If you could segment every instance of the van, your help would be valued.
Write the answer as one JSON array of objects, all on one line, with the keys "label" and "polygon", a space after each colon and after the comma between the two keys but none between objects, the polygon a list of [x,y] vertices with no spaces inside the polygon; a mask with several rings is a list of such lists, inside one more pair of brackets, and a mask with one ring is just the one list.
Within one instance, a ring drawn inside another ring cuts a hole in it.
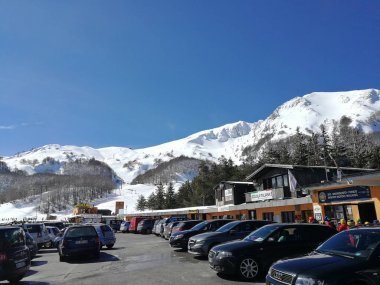
[{"label": "van", "polygon": [[23,278],[28,271],[31,263],[29,253],[29,249],[26,245],[26,239],[24,230],[19,227],[15,226],[7,226],[3,227],[0,227],[0,281],[7,280],[11,283],[16,283]]},{"label": "van", "polygon": [[90,224],[88,225],[92,225],[95,229],[99,237],[100,243],[100,248],[104,246],[105,246],[109,249],[111,249],[114,245],[116,241],[116,238],[113,230],[110,226],[103,224]]},{"label": "van", "polygon": [[145,217],[132,217],[130,221],[129,230],[129,232],[136,233],[137,231],[137,227],[139,222],[147,218]]},{"label": "van", "polygon": [[45,224],[41,223],[27,223],[23,224],[23,229],[29,233],[37,243],[39,249],[43,247],[49,248],[50,247],[52,242],[49,235],[47,230]]}]

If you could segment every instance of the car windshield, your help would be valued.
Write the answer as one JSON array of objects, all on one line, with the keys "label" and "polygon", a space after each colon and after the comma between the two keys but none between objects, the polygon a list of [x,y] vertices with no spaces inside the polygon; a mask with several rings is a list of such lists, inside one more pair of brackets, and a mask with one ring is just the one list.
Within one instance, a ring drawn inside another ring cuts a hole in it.
[{"label": "car windshield", "polygon": [[245,236],[244,240],[249,241],[261,242],[264,240],[281,226],[277,226],[269,225],[270,226],[265,226],[260,228],[255,231],[254,231],[246,237]]},{"label": "car windshield", "polygon": [[216,230],[216,232],[227,232],[229,231],[239,224],[241,223],[238,221],[236,222],[232,222],[228,223]]},{"label": "car windshield", "polygon": [[324,253],[332,255],[337,255],[349,257],[368,258],[379,244],[380,242],[380,230],[376,229],[371,230],[354,230],[344,231],[336,235],[329,239],[316,249],[317,252]]},{"label": "car windshield", "polygon": [[191,230],[202,230],[208,223],[209,225],[209,221],[205,221],[203,222],[202,222],[198,224],[191,228]]}]

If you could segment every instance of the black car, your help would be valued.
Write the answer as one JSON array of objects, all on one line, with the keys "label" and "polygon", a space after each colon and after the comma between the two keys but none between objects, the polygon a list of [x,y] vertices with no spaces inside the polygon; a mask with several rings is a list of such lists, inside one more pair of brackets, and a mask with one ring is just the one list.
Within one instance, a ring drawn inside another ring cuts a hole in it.
[{"label": "black car", "polygon": [[273,262],[286,257],[293,257],[303,255],[308,253],[315,249],[319,244],[338,232],[337,231],[325,225],[315,224],[282,224],[272,224],[264,226],[253,232],[242,240],[229,242],[213,247],[208,256],[210,267],[221,274],[226,274],[238,275],[245,279],[254,279],[262,273],[266,273]]},{"label": "black car", "polygon": [[221,243],[230,241],[235,240],[239,240],[245,237],[255,230],[265,225],[273,223],[269,221],[248,220],[246,221],[237,221],[231,222],[221,227],[213,232],[209,232],[198,234],[189,239],[188,246],[188,252],[196,255],[207,256],[211,248],[216,245]]},{"label": "black car", "polygon": [[100,251],[101,246],[99,236],[93,225],[82,225],[80,226],[72,226],[67,228],[64,233],[61,240],[59,241],[58,250],[60,261],[64,261],[67,257],[76,256],[87,256],[88,254],[93,255],[97,258],[99,257]]},{"label": "black car", "polygon": [[215,231],[216,230],[222,226],[235,220],[223,219],[216,219],[214,220],[207,220],[196,225],[192,228],[188,230],[176,232],[177,233],[172,234],[169,240],[170,246],[174,248],[180,248],[184,250],[188,249],[188,243],[189,239],[195,235],[196,235],[203,232]]},{"label": "black car", "polygon": [[23,229],[17,226],[5,226],[0,228],[0,281],[7,280],[12,283],[15,283],[22,279],[28,271],[30,267],[30,260],[29,249],[26,245],[26,240],[25,233]]},{"label": "black car", "polygon": [[267,284],[279,285],[290,284],[327,284],[331,285],[350,284],[371,285],[380,284],[380,228],[363,227],[344,231],[332,237],[307,256],[291,259],[276,262],[270,269],[266,278]]},{"label": "black car", "polygon": [[145,234],[151,234],[153,229],[154,224],[156,220],[152,219],[145,219],[141,221],[138,224],[137,228],[136,233]]}]

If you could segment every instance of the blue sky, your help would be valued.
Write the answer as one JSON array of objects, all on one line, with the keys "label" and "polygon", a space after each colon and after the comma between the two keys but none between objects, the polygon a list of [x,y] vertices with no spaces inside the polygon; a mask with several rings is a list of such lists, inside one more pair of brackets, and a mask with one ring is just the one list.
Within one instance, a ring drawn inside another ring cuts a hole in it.
[{"label": "blue sky", "polygon": [[304,1],[266,0],[260,1],[182,0],[122,1],[73,0],[69,1],[0,1],[0,155],[6,156],[51,143],[98,147],[115,146],[142,148],[180,139],[196,132],[243,120],[249,122],[265,119],[279,105],[292,98],[316,91],[339,91],[380,87],[380,1]]}]

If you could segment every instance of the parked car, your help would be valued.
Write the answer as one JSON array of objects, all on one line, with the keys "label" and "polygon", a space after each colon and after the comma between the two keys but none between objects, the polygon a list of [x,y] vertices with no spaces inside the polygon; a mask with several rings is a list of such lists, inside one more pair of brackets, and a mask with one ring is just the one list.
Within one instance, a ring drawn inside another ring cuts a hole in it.
[{"label": "parked car", "polygon": [[188,246],[188,242],[190,238],[200,233],[205,232],[215,231],[216,230],[222,226],[235,220],[225,219],[216,219],[214,220],[207,220],[200,223],[188,230],[182,231],[177,232],[171,235],[169,242],[170,246],[174,248],[180,248],[184,250],[187,250]]},{"label": "parked car", "polygon": [[122,222],[124,221],[122,220],[110,220],[109,222],[109,226],[114,230],[112,231],[116,232],[120,231],[120,227]]},{"label": "parked car", "polygon": [[161,234],[161,230],[163,233],[163,230],[164,224],[167,219],[168,218],[163,218],[162,220],[161,218],[154,228],[154,232],[153,232],[156,236],[160,236]]},{"label": "parked car", "polygon": [[100,240],[94,226],[90,225],[79,225],[77,226],[72,226],[68,227],[64,233],[62,238],[58,246],[58,250],[60,261],[64,261],[66,258],[74,256],[86,256],[89,254],[93,255],[98,259],[100,252]]},{"label": "parked car", "polygon": [[153,227],[155,222],[155,220],[151,219],[143,219],[145,220],[141,220],[138,225],[137,228],[136,232],[138,233],[145,234],[151,234],[152,232]]},{"label": "parked car", "polygon": [[120,226],[120,231],[123,233],[129,232],[129,228],[130,222],[128,221],[123,221]]},{"label": "parked car", "polygon": [[161,219],[157,219],[154,224],[152,229],[152,233],[156,235],[156,231],[158,227],[157,226],[161,221]]},{"label": "parked car", "polygon": [[50,247],[54,247],[54,242],[57,236],[59,235],[60,231],[58,227],[52,226],[46,226],[47,231],[51,241],[50,246]]},{"label": "parked car", "polygon": [[30,260],[29,249],[26,244],[26,238],[24,230],[20,227],[16,226],[2,226],[0,229],[0,281],[7,280],[11,283],[16,283],[23,278],[28,271],[30,267]]},{"label": "parked car", "polygon": [[244,279],[254,279],[262,273],[266,273],[273,262],[286,257],[290,258],[306,254],[313,250],[322,242],[338,232],[337,231],[325,225],[315,224],[303,224],[286,223],[282,224],[272,224],[264,226],[253,232],[242,240],[229,242],[213,247],[210,251],[208,257],[210,267],[219,273],[227,275],[238,275]]},{"label": "parked car", "polygon": [[27,223],[23,224],[23,229],[31,234],[33,238],[37,243],[38,244],[38,248],[47,247],[51,247],[51,240],[49,236],[48,232],[44,223]]},{"label": "parked car", "polygon": [[169,223],[177,221],[187,220],[187,217],[183,216],[172,216],[165,219],[164,220],[163,224],[161,224],[161,228],[160,229],[159,234],[163,239],[164,237],[164,232],[165,228]]},{"label": "parked car", "polygon": [[134,233],[138,232],[137,231],[137,229],[138,223],[142,220],[147,218],[145,217],[132,217],[130,221],[129,230],[129,232]]},{"label": "parked car", "polygon": [[372,228],[362,227],[341,232],[327,240],[314,251],[307,256],[291,259],[279,261],[272,265],[266,277],[267,283],[275,285],[294,284],[324,284],[334,285],[347,284],[352,285],[356,284],[365,285],[371,285],[380,284],[380,228]]},{"label": "parked car", "polygon": [[64,229],[65,228],[65,224],[62,222],[54,221],[56,222],[44,222],[45,226],[49,226],[56,227],[60,230]]},{"label": "parked car", "polygon": [[26,242],[26,244],[29,250],[30,258],[31,259],[32,259],[36,256],[38,251],[38,247],[37,243],[33,238],[28,232],[25,232]]},{"label": "parked car", "polygon": [[113,230],[110,226],[103,224],[92,224],[98,234],[100,241],[100,248],[104,246],[105,246],[109,249],[113,247],[116,241],[116,237]]},{"label": "parked car", "polygon": [[173,226],[171,234],[173,234],[179,231],[182,231],[187,230],[198,224],[202,222],[202,220],[187,220],[183,221],[180,221],[177,225]]},{"label": "parked car", "polygon": [[201,233],[190,238],[188,244],[188,252],[196,255],[207,256],[211,248],[216,245],[225,242],[235,240],[239,240],[245,237],[255,230],[265,225],[272,223],[273,222],[268,221],[248,220],[243,221],[234,221],[227,224],[212,232]]},{"label": "parked car", "polygon": [[173,227],[180,223],[180,221],[174,221],[169,223],[165,226],[164,227],[163,237],[168,240],[170,237]]}]

